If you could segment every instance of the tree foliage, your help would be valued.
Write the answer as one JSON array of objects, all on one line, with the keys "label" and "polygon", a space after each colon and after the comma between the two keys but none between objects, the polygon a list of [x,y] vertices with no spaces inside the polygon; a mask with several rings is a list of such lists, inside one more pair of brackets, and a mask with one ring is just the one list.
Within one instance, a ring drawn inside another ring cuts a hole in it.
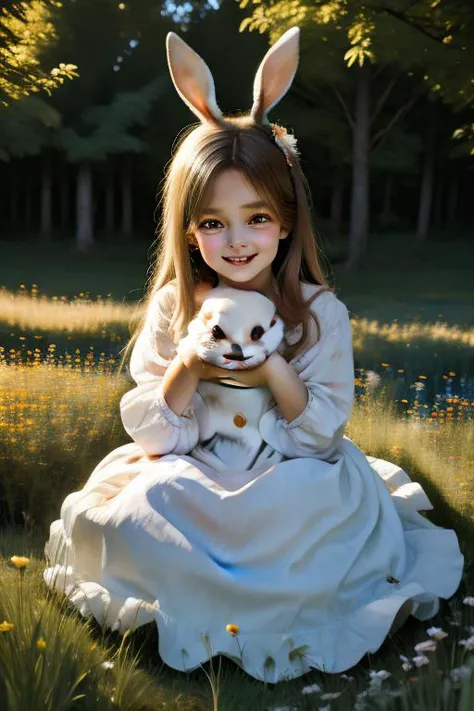
[{"label": "tree foliage", "polygon": [[66,78],[71,79],[77,76],[76,65],[62,62],[48,70],[44,66],[42,60],[43,49],[58,40],[54,20],[55,14],[63,6],[59,0],[32,0],[28,2],[5,2],[0,9],[0,103],[7,106],[18,99],[43,90],[49,93],[64,82]]}]

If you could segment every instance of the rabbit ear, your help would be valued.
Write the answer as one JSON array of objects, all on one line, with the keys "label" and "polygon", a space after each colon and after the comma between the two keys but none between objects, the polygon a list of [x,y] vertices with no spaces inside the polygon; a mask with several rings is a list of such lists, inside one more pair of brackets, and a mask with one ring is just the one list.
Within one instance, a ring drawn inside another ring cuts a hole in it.
[{"label": "rabbit ear", "polygon": [[222,118],[222,113],[216,103],[215,88],[213,77],[208,67],[201,57],[183,40],[173,32],[169,32],[166,39],[167,56],[170,73],[177,92],[188,106],[198,117],[203,123],[209,121],[214,122]]},{"label": "rabbit ear", "polygon": [[259,67],[254,80],[253,105],[250,113],[255,122],[268,125],[267,113],[284,97],[290,87],[297,69],[299,54],[299,37],[300,31],[297,26],[284,33],[276,43],[268,50]]}]

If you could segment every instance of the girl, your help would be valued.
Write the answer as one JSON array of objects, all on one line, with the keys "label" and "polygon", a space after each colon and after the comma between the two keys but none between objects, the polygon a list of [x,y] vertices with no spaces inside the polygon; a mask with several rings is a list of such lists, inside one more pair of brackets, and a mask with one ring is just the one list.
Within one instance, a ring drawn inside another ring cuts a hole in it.
[{"label": "girl", "polygon": [[[353,405],[354,379],[351,328],[347,309],[325,282],[311,225],[309,196],[292,136],[267,120],[267,113],[286,93],[297,69],[299,33],[294,27],[268,51],[257,72],[250,115],[224,118],[216,103],[212,75],[202,59],[174,34],[167,36],[170,71],[178,93],[201,120],[182,140],[167,173],[162,214],[160,251],[150,287],[145,319],[134,342],[130,369],[137,386],[124,395],[120,404],[123,423],[133,442],[117,449],[100,462],[81,491],[70,494],[62,504],[60,520],[54,521],[45,551],[51,565],[43,574],[48,585],[63,589],[79,611],[120,632],[153,621],[159,626],[159,654],[170,667],[191,671],[214,654],[226,654],[254,678],[274,681],[298,676],[313,668],[338,673],[356,664],[366,652],[376,652],[386,637],[411,614],[423,621],[438,613],[439,598],[449,598],[459,586],[464,561],[454,531],[438,528],[417,511],[432,508],[423,490],[395,465],[363,454],[343,433]],[[257,368],[232,372],[201,362],[193,352],[178,357],[175,350],[208,290],[220,285],[261,292],[272,299],[286,326],[284,345]]]}]

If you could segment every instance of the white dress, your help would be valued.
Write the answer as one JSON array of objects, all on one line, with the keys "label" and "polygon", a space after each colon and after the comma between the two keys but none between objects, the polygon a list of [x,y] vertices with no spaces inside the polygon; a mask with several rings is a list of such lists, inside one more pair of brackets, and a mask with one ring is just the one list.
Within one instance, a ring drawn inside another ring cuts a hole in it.
[{"label": "white dress", "polygon": [[[396,465],[364,454],[343,432],[354,402],[354,374],[351,326],[346,306],[331,292],[322,293],[312,305],[322,327],[322,339],[290,363],[309,390],[307,408],[290,424],[281,416],[267,388],[243,388],[202,380],[189,406],[180,417],[167,406],[160,389],[161,378],[176,349],[167,334],[174,290],[170,284],[156,295],[132,354],[130,371],[137,385],[123,396],[120,406],[123,426],[134,441],[114,450],[99,463],[82,489],[69,495],[62,504],[60,518],[53,522],[45,550],[49,567],[43,572],[47,585],[63,590],[83,615],[92,614],[100,624],[122,632],[154,620],[158,627],[160,655],[165,663],[178,670],[191,670],[219,652],[233,658],[251,676],[273,682],[301,675],[313,667],[331,673],[344,671],[381,646],[401,605],[408,599],[414,601],[414,616],[422,621],[438,613],[439,598],[449,598],[459,586],[464,564],[455,532],[435,526],[418,511],[433,508],[421,487]],[[305,298],[321,287],[302,283]],[[228,624],[239,625],[237,639],[225,630]]]}]

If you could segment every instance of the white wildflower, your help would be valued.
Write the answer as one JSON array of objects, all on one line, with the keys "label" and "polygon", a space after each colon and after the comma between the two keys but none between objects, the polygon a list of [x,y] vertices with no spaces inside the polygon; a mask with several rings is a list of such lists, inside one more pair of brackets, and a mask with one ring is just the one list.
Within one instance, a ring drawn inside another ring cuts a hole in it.
[{"label": "white wildflower", "polygon": [[435,651],[437,647],[437,642],[433,639],[432,639],[422,642],[421,642],[415,645],[415,651],[419,652],[428,652]]},{"label": "white wildflower", "polygon": [[474,651],[474,635],[470,637],[466,640],[460,640],[457,644],[464,646],[466,650],[470,651]]},{"label": "white wildflower", "polygon": [[102,663],[101,666],[103,669],[111,669],[114,667],[114,663],[109,661],[106,661]]},{"label": "white wildflower", "polygon": [[425,384],[421,382],[418,382],[413,385],[415,386],[413,386],[416,391],[420,391],[424,389],[425,388]]},{"label": "white wildflower", "polygon": [[464,598],[463,603],[464,604],[469,606],[474,607],[474,597],[472,596],[468,596]]},{"label": "white wildflower", "polygon": [[427,629],[427,634],[432,638],[437,639],[435,640],[440,640],[448,636],[448,634],[441,629],[433,626]]},{"label": "white wildflower", "polygon": [[414,656],[412,660],[417,668],[429,664],[429,659],[423,654],[418,656]]},{"label": "white wildflower", "polygon": [[321,689],[316,683],[309,686],[305,686],[300,693],[305,694],[318,693],[322,690]]},{"label": "white wildflower", "polygon": [[354,711],[364,711],[367,707],[365,700],[368,696],[368,692],[369,691],[365,690],[357,694],[355,704],[353,708]]},{"label": "white wildflower", "polygon": [[390,671],[384,670],[380,670],[378,671],[370,671],[369,673],[372,681],[373,680],[378,680],[382,681],[388,679],[391,675]]},{"label": "white wildflower", "polygon": [[340,678],[345,680],[351,682],[355,681],[355,677],[351,676],[349,676],[343,673]]},{"label": "white wildflower", "polygon": [[366,382],[367,386],[369,389],[373,389],[377,388],[380,384],[381,380],[381,376],[374,371],[372,370],[367,370],[366,373]]},{"label": "white wildflower", "polygon": [[450,675],[454,682],[464,678],[470,678],[473,670],[469,667],[463,665],[461,667],[455,668],[450,671]]},{"label": "white wildflower", "polygon": [[329,692],[321,695],[321,700],[324,701],[333,700],[338,698],[341,694],[341,692],[335,692],[329,693]]},{"label": "white wildflower", "polygon": [[399,655],[400,660],[404,663],[402,663],[402,668],[404,671],[408,671],[412,669],[409,658],[404,655]]}]

